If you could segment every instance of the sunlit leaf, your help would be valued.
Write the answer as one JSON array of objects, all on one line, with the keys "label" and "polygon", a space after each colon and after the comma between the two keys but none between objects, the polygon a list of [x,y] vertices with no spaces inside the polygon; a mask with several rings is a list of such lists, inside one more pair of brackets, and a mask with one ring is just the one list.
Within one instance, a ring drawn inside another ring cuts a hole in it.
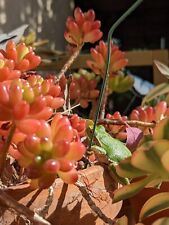
[{"label": "sunlit leaf", "polygon": [[22,41],[23,39],[23,41],[26,45],[30,45],[34,43],[36,39],[36,34],[33,30],[32,32],[28,33],[28,35],[23,37]]},{"label": "sunlit leaf", "polygon": [[122,93],[127,91],[132,88],[133,84],[134,84],[134,80],[132,76],[130,75],[125,76],[122,74],[118,75],[116,75],[116,76],[110,79],[109,84],[109,88],[111,92],[113,92]]},{"label": "sunlit leaf", "polygon": [[141,176],[146,175],[146,172],[139,169],[135,167],[131,164],[131,158],[128,158],[120,162],[118,166],[116,166],[116,171],[118,175],[122,177],[133,178]]},{"label": "sunlit leaf", "polygon": [[169,172],[169,161],[168,163],[169,155],[169,148],[168,151],[166,151],[163,155],[161,159],[161,161],[165,169]]},{"label": "sunlit leaf", "polygon": [[128,220],[127,216],[123,215],[125,216],[123,216],[120,218],[118,218],[115,224],[116,225],[128,225]]},{"label": "sunlit leaf", "polygon": [[157,140],[161,139],[165,139],[169,140],[169,118],[164,118],[166,119],[161,120],[156,126],[154,130],[153,139]]},{"label": "sunlit leaf", "polygon": [[120,188],[115,190],[114,193],[113,202],[116,202],[127,199],[133,196],[143,189],[143,188],[154,178],[150,176],[148,177],[147,177],[143,179],[136,182],[132,183],[128,185],[126,185]]},{"label": "sunlit leaf", "polygon": [[152,215],[156,213],[164,210],[169,208],[169,192],[162,192],[164,193],[160,193],[155,195],[146,201],[142,208],[140,212],[139,218],[141,219],[139,220],[143,220],[143,219]]},{"label": "sunlit leaf", "polygon": [[158,61],[159,60],[154,60],[154,62],[161,74],[164,75],[168,80],[169,78],[169,67],[168,67],[164,64]]},{"label": "sunlit leaf", "polygon": [[169,83],[162,83],[158,85],[151,89],[148,93],[143,99],[142,101],[142,105],[146,105],[144,104],[148,103],[154,99],[162,95],[169,93]]},{"label": "sunlit leaf", "polygon": [[165,218],[161,218],[155,221],[152,225],[168,225],[169,223],[169,217],[163,217]]},{"label": "sunlit leaf", "polygon": [[137,149],[138,150],[134,152],[132,157],[131,160],[131,164],[135,167],[141,169],[141,170],[149,172],[153,174],[159,174],[159,176],[165,176],[166,172],[163,167],[161,160],[162,155],[169,149],[169,141],[165,140],[160,140],[152,142],[150,147],[142,146]]}]

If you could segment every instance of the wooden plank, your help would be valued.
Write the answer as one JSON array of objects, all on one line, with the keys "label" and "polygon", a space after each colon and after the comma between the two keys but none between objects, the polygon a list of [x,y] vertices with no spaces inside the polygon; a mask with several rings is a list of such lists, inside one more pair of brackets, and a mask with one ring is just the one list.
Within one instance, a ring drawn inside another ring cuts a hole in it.
[{"label": "wooden plank", "polygon": [[[128,66],[140,67],[143,66],[153,66],[153,78],[155,85],[164,81],[164,79],[157,70],[153,64],[153,61],[156,59],[167,65],[169,64],[169,55],[168,50],[141,50],[135,51],[137,50],[133,51],[127,51],[126,53],[126,57],[129,61]],[[53,59],[42,62],[39,68],[39,70],[46,71],[54,71],[56,72],[60,70],[66,62],[68,60],[69,56],[65,54],[57,56]],[[75,60],[70,69],[88,68],[86,64],[86,60],[91,59],[91,58],[90,54],[80,54],[76,60]]]},{"label": "wooden plank", "polygon": [[128,66],[148,66],[152,65],[152,51],[146,50],[141,50],[139,51],[127,51],[126,54],[126,59],[127,57],[129,61]]},{"label": "wooden plank", "polygon": [[[168,50],[154,50],[152,56],[152,60],[154,60],[152,61],[157,60],[163,63],[168,66],[169,64],[169,55]],[[154,64],[153,65],[153,80],[154,84],[158,84],[164,82],[168,81],[167,80],[164,76],[160,74],[160,73]]]},{"label": "wooden plank", "polygon": [[[126,53],[126,58],[128,58],[129,62],[128,66],[147,66],[152,65],[152,51],[129,51],[127,52]],[[60,55],[55,59],[49,60],[49,64],[47,59],[44,63],[42,62],[40,66],[40,70],[60,70],[64,64],[65,64],[69,57],[66,55]],[[71,69],[85,68],[89,68],[88,67],[86,64],[86,60],[91,59],[91,58],[90,54],[81,54],[74,62],[72,66],[71,65]]]},{"label": "wooden plank", "polygon": [[[52,70],[59,71],[67,61],[69,58],[69,56],[67,55],[59,55],[61,56],[57,56],[57,58],[50,60],[51,59],[42,61],[41,65],[39,66],[39,70]],[[71,67],[71,69],[88,68],[87,64],[86,66],[86,61],[87,59],[91,59],[90,54],[82,54],[78,56],[74,62]]]}]

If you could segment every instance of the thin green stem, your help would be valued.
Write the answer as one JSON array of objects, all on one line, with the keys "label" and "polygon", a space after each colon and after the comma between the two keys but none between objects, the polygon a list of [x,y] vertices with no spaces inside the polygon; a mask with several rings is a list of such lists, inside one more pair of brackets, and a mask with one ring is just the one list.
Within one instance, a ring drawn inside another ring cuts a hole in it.
[{"label": "thin green stem", "polygon": [[5,167],[6,162],[6,158],[8,151],[9,148],[16,128],[14,124],[12,124],[9,134],[4,145],[2,151],[1,149],[0,164],[0,176],[1,178]]},{"label": "thin green stem", "polygon": [[115,22],[109,31],[108,36],[108,51],[107,55],[106,70],[103,82],[100,93],[99,98],[96,114],[94,122],[92,136],[89,145],[89,150],[91,149],[92,143],[94,138],[96,126],[99,116],[102,105],[102,100],[103,102],[104,95],[106,88],[107,83],[109,78],[109,71],[111,55],[111,42],[112,36],[115,30],[121,23],[123,21],[140,5],[143,1],[144,0],[137,0],[120,18]]}]

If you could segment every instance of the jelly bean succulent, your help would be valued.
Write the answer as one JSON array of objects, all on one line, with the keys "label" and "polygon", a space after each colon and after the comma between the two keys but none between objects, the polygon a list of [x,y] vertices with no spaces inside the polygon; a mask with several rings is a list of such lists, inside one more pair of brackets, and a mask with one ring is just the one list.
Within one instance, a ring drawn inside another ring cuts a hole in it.
[{"label": "jelly bean succulent", "polygon": [[[87,61],[87,65],[97,74],[103,76],[104,76],[106,67],[107,54],[108,50],[107,44],[105,42],[101,40],[98,45],[94,48],[90,48],[92,49],[90,50],[92,59]],[[111,46],[111,52],[110,67],[109,72],[110,76],[115,76],[119,70],[123,69],[128,63],[128,61],[125,57],[125,53],[121,51],[117,45],[112,43]]]},{"label": "jelly bean succulent", "polygon": [[[93,43],[99,40],[103,36],[100,30],[101,22],[95,19],[95,13],[92,9],[84,13],[77,7],[74,12],[74,17],[68,17],[66,24],[65,37],[68,43],[77,47],[77,51],[75,51],[59,74],[57,79],[53,76],[47,75],[45,79],[39,74],[30,72],[40,64],[41,58],[35,54],[34,49],[22,42],[17,44],[11,40],[7,42],[5,50],[0,49],[0,122],[1,126],[0,131],[2,138],[1,142],[0,173],[2,178],[8,154],[15,159],[20,167],[23,168],[24,173],[30,181],[31,185],[37,188],[48,188],[54,181],[57,177],[61,177],[65,183],[76,183],[78,176],[76,168],[77,162],[85,155],[86,147],[81,140],[86,138],[86,120],[80,117],[76,114],[64,115],[63,108],[67,107],[67,98],[70,97],[70,103],[79,104],[84,108],[88,107],[90,101],[93,105],[93,113],[96,105],[99,94],[98,83],[101,81],[97,71],[91,72],[81,69],[77,72],[73,73],[71,80],[69,80],[63,75],[77,56],[84,43],[88,42]],[[113,52],[112,65],[117,65],[112,67],[115,73],[125,66],[127,62],[123,54],[116,45],[112,45]],[[96,48],[100,53],[93,49],[91,51],[95,60],[99,63],[97,54],[101,59],[101,52],[104,63],[100,66],[105,67],[106,60],[107,46],[102,40]],[[66,97],[65,95],[66,87],[69,93]],[[70,109],[65,110],[70,112]]]},{"label": "jelly bean succulent", "polygon": [[21,72],[31,70],[35,68],[40,64],[41,60],[41,58],[35,54],[35,53],[31,47],[27,47],[24,43],[20,43],[16,46],[15,42],[11,41],[9,41],[6,46],[6,51],[1,50],[2,55],[7,59],[9,60],[13,60],[11,61],[14,65],[14,68],[20,70]]},{"label": "jelly bean succulent", "polygon": [[70,99],[77,101],[75,102],[80,104],[83,108],[87,108],[89,103],[97,99],[99,95],[99,91],[97,88],[98,80],[99,80],[94,73],[91,73],[86,70],[84,70],[80,69],[80,70],[72,75],[72,81],[70,85]]},{"label": "jelly bean succulent", "polygon": [[116,138],[121,140],[125,140],[127,136],[126,135],[126,128],[125,121],[127,120],[127,116],[121,116],[120,112],[116,111],[118,112],[116,112],[111,115],[112,114],[107,114],[106,117],[107,119],[112,120],[117,120],[122,121],[125,123],[121,125],[115,125],[115,124],[113,125],[109,124],[107,125],[107,129],[112,136]]},{"label": "jelly bean succulent", "polygon": [[54,116],[50,125],[44,121],[39,121],[39,125],[34,133],[29,134],[21,141],[17,142],[17,149],[10,150],[10,152],[15,158],[15,154],[19,163],[22,167],[26,168],[26,173],[28,178],[32,179],[32,184],[35,188],[35,184],[40,188],[44,188],[49,187],[53,183],[57,176],[61,177],[66,183],[76,183],[78,176],[74,163],[78,160],[80,160],[85,152],[85,146],[81,142],[78,134],[72,126],[67,116],[60,115],[62,113],[58,113]]},{"label": "jelly bean succulent", "polygon": [[[57,177],[61,177],[66,183],[76,183],[78,176],[76,166],[76,161],[80,160],[85,153],[86,148],[79,138],[85,134],[85,120],[81,119],[75,114],[71,118],[55,112],[63,107],[65,101],[61,95],[61,86],[51,78],[44,78],[38,74],[32,74],[28,72],[37,66],[41,61],[40,57],[35,54],[32,48],[28,47],[23,43],[16,45],[13,41],[9,41],[6,46],[6,50],[1,50],[0,93],[1,97],[0,104],[0,115],[1,127],[0,132],[2,136],[1,147],[1,161],[0,172],[2,178],[8,153],[13,157],[24,170],[27,178],[31,180],[31,185],[35,188],[48,188],[54,181]],[[25,75],[25,70],[28,73]]]},{"label": "jelly bean succulent", "polygon": [[[96,74],[102,78],[104,80],[106,80],[105,93],[104,100],[102,103],[102,113],[103,117],[104,117],[107,100],[108,95],[112,94],[114,92],[120,93],[125,92],[131,89],[133,85],[134,81],[134,79],[129,75],[124,75],[123,71],[125,67],[128,63],[128,61],[125,56],[125,53],[121,51],[117,45],[112,42],[110,44],[110,50],[111,54],[109,56],[109,69],[106,71],[107,68],[108,44],[101,40],[98,45],[94,48],[91,48],[90,52],[91,54],[91,58],[86,61],[87,66]],[[105,74],[107,74],[107,78],[105,78]]]},{"label": "jelly bean succulent", "polygon": [[102,32],[100,31],[101,23],[99,20],[95,20],[95,12],[92,10],[88,10],[87,12],[83,13],[80,8],[76,8],[74,11],[74,17],[68,17],[66,23],[66,30],[64,34],[65,39],[71,44],[78,46],[82,45],[85,43],[90,42],[88,43],[93,43],[99,40],[102,36]]}]

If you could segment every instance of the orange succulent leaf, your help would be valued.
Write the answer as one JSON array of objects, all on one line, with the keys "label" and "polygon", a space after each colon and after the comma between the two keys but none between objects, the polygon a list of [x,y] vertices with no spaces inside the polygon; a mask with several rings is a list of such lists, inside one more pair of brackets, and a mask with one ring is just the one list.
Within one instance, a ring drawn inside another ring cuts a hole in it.
[{"label": "orange succulent leaf", "polygon": [[0,83],[0,93],[2,97],[0,100],[0,121],[15,120],[19,120],[23,119],[28,118],[43,120],[47,120],[51,117],[53,113],[53,109],[56,109],[62,107],[64,103],[64,99],[60,95],[61,89],[59,85],[55,85],[53,81],[49,80],[46,82],[43,78],[38,75],[33,75],[26,80],[22,79],[16,79],[10,82],[6,82]]},{"label": "orange succulent leaf", "polygon": [[[109,130],[113,136],[114,137],[121,140],[122,141],[126,140],[126,125],[113,125],[109,124],[106,126],[107,130]],[[106,117],[107,119],[112,120],[114,119],[123,121],[124,123],[127,119],[127,116],[120,116],[122,115],[118,112],[115,112],[115,113],[111,115],[112,114],[107,114]]]},{"label": "orange succulent leaf", "polygon": [[19,43],[17,46],[14,41],[10,40],[9,42],[8,40],[6,47],[6,51],[1,51],[1,52],[5,59],[9,60],[13,60],[11,61],[14,62],[14,69],[24,72],[25,71],[31,70],[35,68],[40,64],[41,60],[41,58],[34,53],[32,48],[25,45],[25,43]]},{"label": "orange succulent leaf", "polygon": [[21,74],[22,73],[18,70],[14,69],[14,62],[11,60],[3,59],[5,60],[1,60],[0,71],[0,82],[6,81],[7,80],[11,80],[15,79],[20,78]]},{"label": "orange succulent leaf", "polygon": [[[29,134],[33,133],[37,131],[41,124],[40,121],[39,121],[35,119],[21,119],[23,120],[19,120],[15,121],[15,123],[20,132],[27,134]],[[30,125],[31,123],[31,127]]]},{"label": "orange succulent leaf", "polygon": [[[11,155],[15,157],[19,160],[19,164],[27,169],[28,173],[27,176],[31,179],[38,179],[38,183],[39,187],[48,188],[51,184],[51,180],[46,180],[46,175],[49,174],[49,176],[56,178],[57,174],[67,183],[72,183],[76,182],[78,177],[77,172],[75,168],[75,162],[81,159],[86,150],[85,146],[81,142],[79,136],[78,131],[84,130],[85,124],[83,120],[81,120],[76,116],[70,121],[68,117],[64,116],[60,113],[57,113],[53,118],[51,125],[43,120],[35,120],[29,119],[22,121],[18,121],[17,125],[17,129],[22,132],[26,134],[23,139],[21,138],[19,142],[16,136],[17,143],[16,144],[17,148],[10,151]],[[74,129],[71,125],[71,121],[73,123]],[[47,184],[43,184],[43,182],[48,182]],[[42,170],[42,173],[37,172]]]},{"label": "orange succulent leaf", "polygon": [[10,146],[8,152],[14,159],[19,160],[22,156],[20,152],[15,148],[11,145]]},{"label": "orange succulent leaf", "polygon": [[65,172],[59,171],[58,174],[61,179],[66,183],[68,184],[72,184],[76,183],[78,179],[78,175],[77,170],[73,168],[73,169],[67,172]]},{"label": "orange succulent leaf", "polygon": [[[139,120],[145,122],[156,122],[156,126],[158,127],[158,123],[159,124],[161,124],[164,122],[159,122],[168,117],[169,108],[167,107],[167,103],[164,101],[159,101],[156,106],[152,107],[150,106],[146,106],[142,107],[140,106],[133,110],[132,111],[129,117],[130,117],[131,120]],[[151,134],[155,131],[157,134],[158,137],[158,133],[163,132],[161,128],[160,127],[162,126],[159,126],[159,128],[155,128],[151,128],[151,130],[150,130],[146,128],[142,127],[139,128],[143,130],[145,134],[150,134],[151,131]],[[165,132],[167,136],[168,133],[169,132]]]},{"label": "orange succulent leaf", "polygon": [[70,149],[68,153],[66,154],[65,158],[69,160],[80,160],[82,155],[85,153],[85,146],[80,142],[74,142],[70,143]]},{"label": "orange succulent leaf", "polygon": [[74,73],[73,74],[72,83],[71,81],[70,88],[70,99],[78,101],[76,100],[78,100],[81,106],[81,107],[86,108],[88,107],[88,102],[95,100],[99,95],[99,90],[97,90],[97,85],[98,83],[97,76],[93,73],[83,69],[80,69],[78,72]]},{"label": "orange succulent leaf", "polygon": [[84,119],[80,118],[77,114],[74,114],[70,119],[71,126],[77,131],[80,137],[81,137],[85,136],[86,132],[86,119]]},{"label": "orange succulent leaf", "polygon": [[155,106],[154,110],[155,108],[155,121],[159,121],[163,119],[165,116],[165,114],[167,110],[167,102],[163,101],[161,101]]}]

